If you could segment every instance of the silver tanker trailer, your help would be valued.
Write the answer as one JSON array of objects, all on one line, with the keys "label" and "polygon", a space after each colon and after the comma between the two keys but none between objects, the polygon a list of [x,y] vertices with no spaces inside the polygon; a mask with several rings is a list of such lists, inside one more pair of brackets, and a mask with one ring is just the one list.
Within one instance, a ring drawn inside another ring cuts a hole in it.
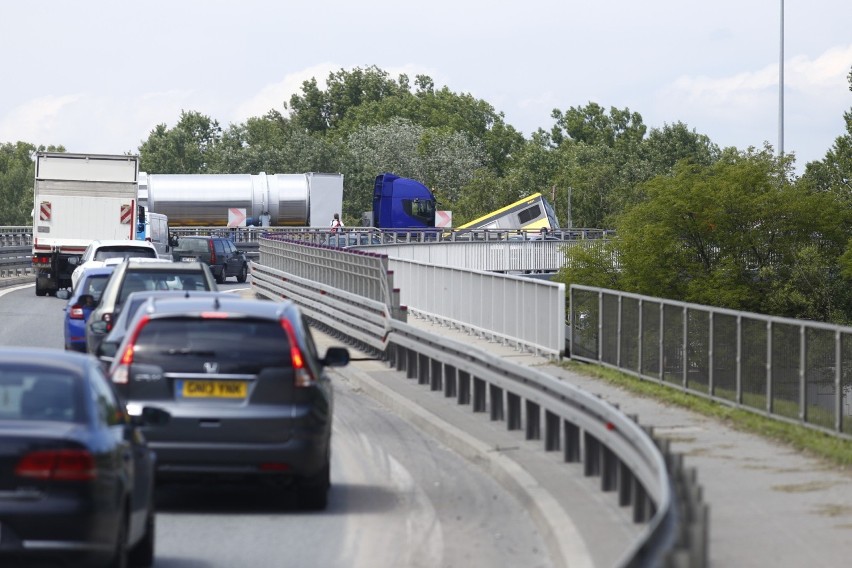
[{"label": "silver tanker trailer", "polygon": [[281,226],[328,227],[333,215],[342,211],[343,175],[326,173],[280,174],[149,174],[139,172],[139,203],[150,211],[166,215],[171,226]]}]

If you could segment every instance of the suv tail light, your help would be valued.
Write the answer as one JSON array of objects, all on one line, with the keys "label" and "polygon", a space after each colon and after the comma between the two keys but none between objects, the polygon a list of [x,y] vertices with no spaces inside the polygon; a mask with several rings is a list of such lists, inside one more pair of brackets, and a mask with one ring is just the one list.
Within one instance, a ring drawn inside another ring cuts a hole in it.
[{"label": "suv tail light", "polygon": [[133,331],[130,340],[127,344],[124,351],[119,354],[118,364],[111,374],[110,378],[114,384],[127,384],[129,381],[129,368],[133,361],[135,346],[139,333],[147,324],[150,319],[149,315],[145,315],[140,318],[139,323]]},{"label": "suv tail light", "polygon": [[281,323],[282,327],[287,335],[290,346],[290,352],[292,364],[294,372],[294,386],[299,387],[310,387],[316,382],[316,378],[306,364],[305,360],[297,342],[295,332],[290,322],[282,318]]},{"label": "suv tail light", "polygon": [[79,450],[65,449],[63,450],[43,450],[30,452],[20,459],[15,469],[15,475],[22,477],[44,480],[81,481],[91,480],[96,477],[95,461],[91,453],[86,450]]},{"label": "suv tail light", "polygon": [[80,320],[84,319],[83,307],[79,304],[75,304],[70,307],[69,313],[69,318],[73,320]]},{"label": "suv tail light", "polygon": [[112,330],[113,324],[113,314],[108,312],[107,313],[103,313],[101,319],[106,322],[106,331],[108,332]]},{"label": "suv tail light", "polygon": [[212,239],[208,240],[208,246],[210,254],[210,265],[214,265],[217,264],[217,260],[215,250],[214,241],[215,240]]}]

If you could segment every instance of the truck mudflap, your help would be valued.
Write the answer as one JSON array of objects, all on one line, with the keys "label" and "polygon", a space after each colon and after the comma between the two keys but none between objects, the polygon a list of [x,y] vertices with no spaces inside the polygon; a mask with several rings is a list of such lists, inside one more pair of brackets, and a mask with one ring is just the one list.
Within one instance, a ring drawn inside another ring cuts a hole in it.
[{"label": "truck mudflap", "polygon": [[49,271],[39,270],[36,272],[35,291],[36,296],[45,296],[49,294],[55,294],[58,290],[58,282]]},{"label": "truck mudflap", "polygon": [[69,263],[69,259],[73,257],[79,260],[80,254],[66,254],[54,252],[47,256],[43,253],[34,253],[33,266],[36,272],[35,291],[36,296],[55,295],[58,290],[71,287],[71,275],[76,265]]}]

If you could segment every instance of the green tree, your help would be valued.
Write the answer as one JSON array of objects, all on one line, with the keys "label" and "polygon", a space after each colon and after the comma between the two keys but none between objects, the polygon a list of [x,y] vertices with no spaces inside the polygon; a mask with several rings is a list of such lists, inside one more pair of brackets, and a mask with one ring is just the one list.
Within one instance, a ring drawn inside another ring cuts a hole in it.
[{"label": "green tree", "polygon": [[308,132],[323,133],[338,127],[340,123],[352,109],[369,102],[374,102],[401,92],[408,92],[409,87],[406,76],[402,75],[398,81],[391,79],[388,73],[375,66],[370,66],[363,69],[359,67],[351,70],[342,69],[330,73],[326,81],[326,91],[321,90],[315,78],[302,82],[302,95],[294,94],[290,99],[291,118],[298,126]]},{"label": "green tree", "polygon": [[643,123],[641,115],[626,109],[618,109],[611,107],[608,115],[601,106],[591,101],[586,107],[571,107],[563,113],[557,109],[552,110],[552,117],[556,122],[551,131],[553,142],[558,146],[570,141],[581,142],[591,145],[603,145],[614,148],[617,144],[639,144],[646,134],[646,127]]},{"label": "green tree", "polygon": [[661,128],[652,128],[643,145],[644,158],[649,162],[651,175],[665,175],[670,173],[678,162],[682,160],[687,160],[692,163],[704,166],[709,166],[719,158],[721,151],[719,147],[711,141],[709,137],[698,133],[694,129],[690,130],[684,122],[677,122],[673,124],[666,124]]},{"label": "green tree", "polygon": [[248,119],[245,123],[230,126],[224,133],[217,147],[216,160],[209,170],[214,173],[258,173],[335,172],[340,171],[340,152],[344,150],[338,145],[321,136],[311,134],[295,126],[292,121],[276,111],[270,111],[264,117]]},{"label": "green tree", "polygon": [[454,93],[446,87],[435,91],[431,77],[420,75],[415,82],[417,89],[414,93],[401,89],[397,93],[379,100],[369,101],[352,108],[340,125],[340,133],[350,133],[362,126],[384,124],[395,118],[401,118],[423,127],[464,134],[472,140],[477,140],[482,145],[486,160],[485,165],[499,174],[503,173],[508,159],[513,153],[520,150],[524,144],[523,135],[505,122],[504,115],[498,112],[487,102],[466,94]]},{"label": "green tree", "polygon": [[[807,163],[803,179],[806,183],[819,190],[834,192],[841,196],[848,202],[852,201],[852,109],[844,113],[845,134],[837,137],[832,147],[827,153],[823,160]],[[849,90],[852,91],[852,67],[847,77],[849,84]]]},{"label": "green tree", "polygon": [[222,130],[217,121],[194,111],[182,111],[177,124],[171,130],[164,123],[157,125],[140,147],[140,169],[148,173],[187,174],[207,173],[215,169],[213,165],[217,159],[215,153],[222,136]]},{"label": "green tree", "polygon": [[[836,206],[836,198],[824,192],[811,192],[792,182],[792,158],[776,158],[769,147],[759,150],[725,150],[719,160],[707,167],[680,161],[671,176],[658,176],[643,186],[648,199],[619,214],[612,258],[618,258],[617,289],[666,298],[784,316],[834,320],[847,308],[845,287],[837,267],[846,239],[848,211]],[[613,281],[612,266],[602,268],[581,254],[569,251],[571,269],[566,269],[560,276],[565,282]]]},{"label": "green tree", "polygon": [[652,168],[646,155],[645,126],[640,114],[624,109],[611,108],[608,113],[598,103],[590,102],[586,107],[571,107],[564,113],[555,108],[552,114],[555,123],[550,132],[551,145],[556,149],[555,158],[558,165],[553,181],[556,191],[554,207],[560,212],[560,219],[565,226],[580,227],[611,228],[613,216],[621,212],[628,206],[641,200],[640,185],[652,177]]},{"label": "green tree", "polygon": [[475,171],[473,177],[465,186],[459,197],[452,205],[453,225],[457,227],[467,223],[517,200],[524,196],[518,196],[517,191],[512,185],[507,178],[498,176],[491,170],[484,167]]},{"label": "green tree", "polygon": [[34,145],[20,141],[14,144],[8,143],[0,144],[0,225],[31,225],[33,208],[34,156],[36,149]]},{"label": "green tree", "polygon": [[852,109],[843,114],[846,127],[846,134],[837,137],[833,145],[826,154],[823,160],[807,163],[803,178],[806,183],[819,190],[833,192],[844,197],[847,202],[852,204]]}]

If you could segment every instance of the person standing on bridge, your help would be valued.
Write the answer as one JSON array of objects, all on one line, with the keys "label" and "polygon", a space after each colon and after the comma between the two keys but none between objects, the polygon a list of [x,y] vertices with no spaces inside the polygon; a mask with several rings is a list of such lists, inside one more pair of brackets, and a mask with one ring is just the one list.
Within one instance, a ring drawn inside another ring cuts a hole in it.
[{"label": "person standing on bridge", "polygon": [[342,222],[338,213],[335,213],[331,222],[331,232],[337,232],[339,228],[343,228],[345,226]]}]

